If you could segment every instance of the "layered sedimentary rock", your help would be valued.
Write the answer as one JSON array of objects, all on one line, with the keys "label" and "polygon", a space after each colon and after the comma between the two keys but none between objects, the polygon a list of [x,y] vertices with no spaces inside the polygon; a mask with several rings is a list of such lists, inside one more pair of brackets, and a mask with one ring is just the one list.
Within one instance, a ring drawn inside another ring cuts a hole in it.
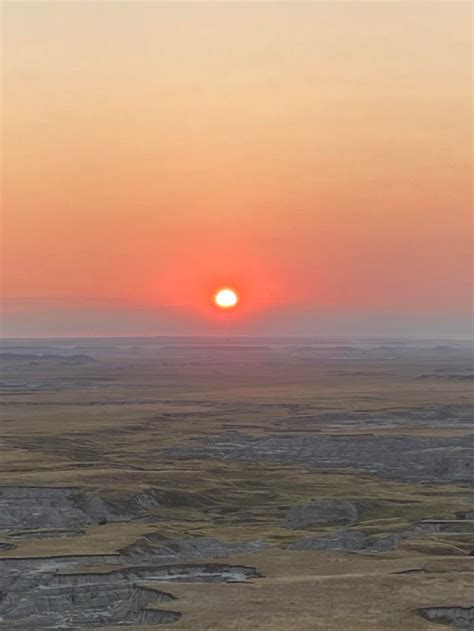
[{"label": "layered sedimentary rock", "polygon": [[421,615],[429,621],[444,624],[448,624],[460,629],[464,629],[470,631],[474,630],[474,606],[467,607],[457,606],[451,607],[434,607],[419,609],[420,616]]},{"label": "layered sedimentary rock", "polygon": [[373,474],[405,481],[417,481],[441,483],[455,482],[474,483],[474,434],[451,437],[429,437],[377,435],[305,435],[273,436],[258,438],[238,432],[228,432],[218,437],[203,440],[196,447],[171,449],[167,452],[175,458],[216,458],[225,460],[297,463],[323,470],[349,469],[360,473]]},{"label": "layered sedimentary rock", "polygon": [[282,523],[283,528],[298,529],[313,525],[346,524],[351,524],[356,522],[358,518],[358,510],[355,504],[348,501],[340,500],[313,500],[302,505],[291,508]]},{"label": "layered sedimentary rock", "polygon": [[[172,595],[153,587],[154,583],[175,581],[196,582],[238,582],[261,576],[254,568],[240,565],[218,564],[188,564],[119,566],[114,570],[102,571],[103,564],[119,563],[119,556],[91,556],[59,557],[20,559],[0,559],[0,628],[34,631],[35,630],[72,629],[83,626],[154,624],[173,622],[181,616],[178,611],[168,609],[169,603],[175,600]],[[96,571],[81,572],[77,564],[85,564],[98,567]],[[165,602],[165,609],[160,607]]]}]

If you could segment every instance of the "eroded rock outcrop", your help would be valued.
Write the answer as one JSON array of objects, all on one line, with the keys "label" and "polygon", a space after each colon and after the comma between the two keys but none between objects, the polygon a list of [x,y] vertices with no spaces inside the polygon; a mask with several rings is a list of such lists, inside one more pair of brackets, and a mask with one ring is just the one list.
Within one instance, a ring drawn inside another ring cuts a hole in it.
[{"label": "eroded rock outcrop", "polygon": [[[442,437],[396,436],[385,435],[381,436],[356,434],[350,435],[316,436],[312,435],[255,437],[234,431],[209,439],[198,441],[194,447],[169,449],[166,453],[175,458],[213,458],[238,461],[296,463],[324,470],[349,469],[360,473],[371,474],[407,481],[422,481],[439,483],[456,482],[474,483],[474,435]],[[461,419],[466,423],[472,423],[472,408]],[[339,413],[341,424],[349,425],[343,414]],[[422,410],[419,414],[420,423],[425,421]],[[400,418],[411,419],[407,413]],[[315,417],[315,425],[322,419]]]},{"label": "eroded rock outcrop", "polygon": [[227,543],[219,539],[207,537],[189,537],[174,539],[167,538],[156,532],[144,536],[120,551],[123,558],[135,562],[146,559],[166,561],[223,558],[247,552],[253,552],[267,548],[270,545],[261,540],[247,542]]},{"label": "eroded rock outcrop", "polygon": [[330,550],[353,551],[359,551],[367,548],[367,537],[362,531],[356,530],[348,530],[334,533],[325,537],[313,538],[315,537],[307,537],[288,545],[288,549],[295,550]]},{"label": "eroded rock outcrop", "polygon": [[349,524],[357,522],[358,516],[358,510],[356,505],[348,501],[342,500],[313,500],[305,504],[291,508],[282,523],[282,527],[293,529],[299,529],[314,525]]},{"label": "eroded rock outcrop", "polygon": [[[150,510],[154,510],[160,505],[152,490],[127,497],[102,497],[95,493],[82,492],[74,488],[48,487],[32,487],[10,486],[0,488],[0,530],[40,530],[56,529],[60,531],[68,530],[79,532],[82,527],[92,524],[99,524],[111,521],[126,521],[148,515]],[[154,520],[158,519],[157,515],[153,514]]]},{"label": "eroded rock outcrop", "polygon": [[360,530],[352,529],[338,530],[328,535],[317,537],[307,537],[289,544],[288,549],[299,550],[337,550],[355,552],[380,553],[395,549],[401,542],[421,538],[425,538],[431,535],[444,534],[455,537],[452,542],[456,543],[458,539],[464,544],[465,550],[457,548],[453,545],[445,544],[439,544],[432,549],[432,553],[442,554],[465,555],[469,554],[470,544],[474,545],[474,541],[471,535],[474,531],[474,522],[468,522],[461,520],[426,520],[405,529],[377,536],[369,535]]},{"label": "eroded rock outcrop", "polygon": [[444,624],[448,624],[460,629],[464,629],[470,631],[474,630],[474,606],[467,607],[459,606],[455,606],[451,607],[432,607],[419,609],[418,613],[429,621]]},{"label": "eroded rock outcrop", "polygon": [[5,552],[13,550],[16,546],[13,544],[4,542],[0,542],[0,552]]},{"label": "eroded rock outcrop", "polygon": [[83,626],[150,624],[159,624],[172,622],[180,618],[180,613],[156,608],[157,603],[173,601],[173,597],[169,594],[130,583],[85,582],[81,584],[75,584],[68,578],[59,585],[53,580],[46,584],[40,585],[38,589],[21,594],[10,592],[0,601],[0,611],[3,619],[11,629],[72,629]]},{"label": "eroded rock outcrop", "polygon": [[[82,626],[157,624],[172,622],[178,619],[181,613],[168,609],[168,604],[175,599],[172,595],[153,587],[153,583],[176,581],[195,582],[239,582],[262,576],[254,568],[240,565],[218,564],[187,564],[122,566],[104,572],[104,563],[119,562],[118,556],[99,556],[82,556],[17,559],[0,559],[0,628],[28,631],[41,630],[75,629]],[[84,564],[96,566],[96,571],[80,571]],[[166,603],[165,608],[161,609],[161,603]]]},{"label": "eroded rock outcrop", "polygon": [[82,511],[75,506],[73,500],[73,490],[65,488],[27,487],[2,487],[0,491],[0,529],[39,528],[76,528],[90,522],[90,518]]}]

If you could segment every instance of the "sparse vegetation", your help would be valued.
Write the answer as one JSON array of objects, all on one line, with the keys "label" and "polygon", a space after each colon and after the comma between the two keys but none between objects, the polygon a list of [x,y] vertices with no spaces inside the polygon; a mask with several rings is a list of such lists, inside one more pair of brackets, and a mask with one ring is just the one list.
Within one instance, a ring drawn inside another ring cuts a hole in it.
[{"label": "sparse vegetation", "polygon": [[[308,346],[303,350],[269,340],[227,352],[221,343],[215,353],[210,342],[197,352],[191,341],[178,348],[157,340],[109,341],[81,342],[55,341],[59,356],[86,354],[93,362],[6,362],[3,372],[2,441],[0,455],[0,565],[17,579],[25,562],[46,563],[44,571],[50,578],[72,573],[108,573],[146,565],[216,563],[253,568],[260,577],[240,584],[189,581],[189,576],[157,585],[149,574],[140,577],[140,585],[178,598],[154,616],[139,612],[162,608],[147,592],[132,592],[122,583],[119,591],[131,606],[127,629],[141,629],[143,623],[170,623],[170,628],[199,630],[300,629],[397,631],[438,629],[441,621],[436,612],[444,607],[471,607],[474,563],[472,465],[474,461],[472,403],[465,381],[442,377],[467,371],[470,351],[464,344],[450,343],[451,352],[417,350],[412,345],[366,348],[352,340],[342,355],[328,347]],[[292,509],[307,506],[343,506],[347,518],[306,520],[284,527]],[[9,342],[11,354],[44,355],[40,342]],[[3,628],[11,628],[20,594],[3,602]],[[45,617],[25,617],[14,622],[24,630],[49,628]],[[65,614],[74,601],[67,595],[71,581],[61,591]],[[108,582],[111,607],[120,600]],[[335,450],[320,460],[324,444]],[[437,379],[417,379],[419,374],[437,374]],[[87,600],[93,618],[97,601]],[[350,446],[351,462],[341,462]],[[387,458],[375,445],[387,450]]]}]

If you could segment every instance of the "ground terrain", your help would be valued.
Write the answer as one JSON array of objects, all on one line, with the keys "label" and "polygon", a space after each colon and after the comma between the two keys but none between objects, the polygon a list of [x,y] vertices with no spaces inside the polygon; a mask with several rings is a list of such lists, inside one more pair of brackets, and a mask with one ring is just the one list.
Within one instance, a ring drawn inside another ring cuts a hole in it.
[{"label": "ground terrain", "polygon": [[97,628],[106,631],[162,628],[196,630],[267,630],[384,631],[474,629],[474,441],[472,344],[453,340],[174,338],[109,338],[105,339],[4,340],[1,347],[0,546],[0,629],[32,630]]}]

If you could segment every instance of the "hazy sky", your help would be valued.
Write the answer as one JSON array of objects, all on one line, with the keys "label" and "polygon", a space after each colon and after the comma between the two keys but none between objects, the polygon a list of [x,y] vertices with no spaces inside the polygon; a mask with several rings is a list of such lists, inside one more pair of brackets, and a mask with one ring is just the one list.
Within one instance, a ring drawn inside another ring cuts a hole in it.
[{"label": "hazy sky", "polygon": [[[471,4],[467,2],[161,3],[155,2],[5,2],[4,11],[3,257],[4,333],[8,335],[151,334],[183,333],[382,334],[467,334],[472,295],[471,136]],[[241,307],[225,320],[209,304],[215,287],[231,284],[241,293]]]}]

